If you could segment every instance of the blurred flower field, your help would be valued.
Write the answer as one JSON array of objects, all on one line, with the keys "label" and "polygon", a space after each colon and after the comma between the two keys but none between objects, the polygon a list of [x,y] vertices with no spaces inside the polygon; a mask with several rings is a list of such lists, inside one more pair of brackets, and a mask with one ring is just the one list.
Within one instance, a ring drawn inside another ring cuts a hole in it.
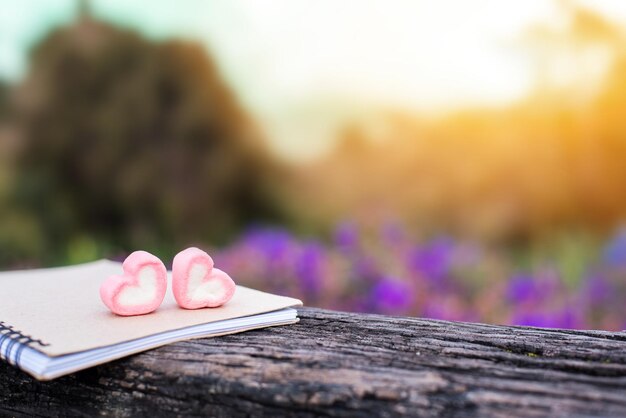
[{"label": "blurred flower field", "polygon": [[423,317],[439,319],[562,328],[622,330],[626,328],[626,231],[619,233],[599,251],[597,261],[586,267],[585,272],[572,283],[565,279],[557,267],[548,263],[529,271],[519,271],[509,258],[488,249],[443,237],[423,241],[407,235],[401,225],[387,224],[375,232],[348,222],[339,225],[329,241],[300,239],[284,229],[259,228],[250,230],[234,243],[215,253],[216,265],[229,272],[241,284],[298,297],[307,305],[342,310]]}]

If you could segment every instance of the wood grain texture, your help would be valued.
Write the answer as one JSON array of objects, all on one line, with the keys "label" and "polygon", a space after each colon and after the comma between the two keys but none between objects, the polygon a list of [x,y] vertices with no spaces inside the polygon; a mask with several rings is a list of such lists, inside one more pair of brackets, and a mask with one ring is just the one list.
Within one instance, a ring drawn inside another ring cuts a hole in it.
[{"label": "wood grain texture", "polygon": [[541,416],[626,416],[626,333],[593,331],[548,330],[345,313],[303,307],[299,324],[210,339],[203,339],[173,344],[49,382],[39,382],[5,364],[0,364],[0,415],[13,416],[211,416],[225,417],[248,416],[430,416],[530,417]]}]

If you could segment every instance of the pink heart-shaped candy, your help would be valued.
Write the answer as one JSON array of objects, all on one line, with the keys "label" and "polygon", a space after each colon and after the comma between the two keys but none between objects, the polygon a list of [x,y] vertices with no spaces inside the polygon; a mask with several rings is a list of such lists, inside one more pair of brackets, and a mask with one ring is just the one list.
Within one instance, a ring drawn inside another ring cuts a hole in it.
[{"label": "pink heart-shaped candy", "polygon": [[236,285],[229,275],[215,267],[212,258],[205,252],[195,247],[191,247],[178,253],[173,260],[172,273],[173,278],[172,285],[173,293],[177,302],[182,308],[193,309],[222,306],[231,299],[236,289]]},{"label": "pink heart-shaped candy", "polygon": [[141,315],[150,313],[157,309],[163,301],[167,288],[167,270],[159,258],[145,251],[135,251],[126,258],[123,264],[123,274],[110,276],[100,287],[100,296],[105,305],[113,312],[118,315],[124,316]]}]

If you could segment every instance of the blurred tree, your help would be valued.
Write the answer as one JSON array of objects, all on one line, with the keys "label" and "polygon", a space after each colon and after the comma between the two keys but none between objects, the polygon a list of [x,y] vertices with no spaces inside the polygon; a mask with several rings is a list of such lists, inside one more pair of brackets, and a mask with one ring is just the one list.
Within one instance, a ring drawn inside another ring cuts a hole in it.
[{"label": "blurred tree", "polygon": [[3,120],[5,118],[8,111],[8,107],[9,99],[8,101],[9,93],[9,88],[8,84],[0,80],[0,120]]},{"label": "blurred tree", "polygon": [[[17,153],[17,174],[13,189],[14,198],[21,210],[33,215],[40,226],[44,263],[56,263],[71,251],[70,258],[91,258],[103,252],[124,251],[142,248],[169,255],[175,249],[194,242],[213,242],[225,239],[248,222],[280,218],[273,184],[282,170],[263,148],[258,130],[222,80],[213,62],[199,45],[184,41],[151,42],[130,31],[121,30],[95,20],[84,12],[74,25],[52,32],[33,52],[30,72],[16,94],[15,115],[20,137],[20,146]],[[77,247],[96,249],[73,256]]]}]

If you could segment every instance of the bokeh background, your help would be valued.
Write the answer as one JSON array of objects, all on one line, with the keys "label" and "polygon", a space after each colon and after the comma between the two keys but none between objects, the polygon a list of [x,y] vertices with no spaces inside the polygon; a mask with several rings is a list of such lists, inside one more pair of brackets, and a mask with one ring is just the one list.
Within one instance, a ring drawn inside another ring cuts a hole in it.
[{"label": "bokeh background", "polygon": [[302,298],[306,304],[337,309],[507,324],[619,330],[626,328],[626,133],[626,3],[618,0],[572,1],[309,1],[293,0],[235,1],[7,0],[0,5],[0,268],[5,269],[73,264],[106,257],[120,260],[136,248],[151,251],[167,261],[188,244],[202,246],[240,283]]}]

